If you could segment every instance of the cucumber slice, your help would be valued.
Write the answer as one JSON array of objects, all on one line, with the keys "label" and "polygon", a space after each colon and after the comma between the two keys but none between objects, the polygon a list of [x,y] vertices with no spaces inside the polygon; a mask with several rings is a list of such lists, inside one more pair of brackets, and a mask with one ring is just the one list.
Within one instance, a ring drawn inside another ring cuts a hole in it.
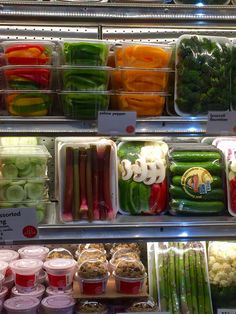
[{"label": "cucumber slice", "polygon": [[19,186],[23,185],[22,186],[26,184],[28,182],[25,180],[18,180],[16,181],[11,181],[7,184],[10,185],[8,184],[13,185],[21,185]]},{"label": "cucumber slice", "polygon": [[32,164],[29,163],[27,167],[27,168],[20,170],[19,171],[19,177],[30,177],[32,172],[34,172],[34,170]]},{"label": "cucumber slice", "polygon": [[45,217],[45,215],[44,211],[40,210],[37,210],[36,213],[37,217],[37,221],[38,223],[42,223]]},{"label": "cucumber slice", "polygon": [[27,169],[29,164],[30,164],[30,161],[28,157],[17,157],[15,161],[15,163],[16,167],[20,170],[25,170]]},{"label": "cucumber slice", "polygon": [[35,177],[44,177],[46,172],[45,166],[43,165],[36,164],[34,167],[35,169]]},{"label": "cucumber slice", "polygon": [[4,157],[1,159],[1,163],[4,164],[15,164],[15,157]]},{"label": "cucumber slice", "polygon": [[25,188],[26,194],[27,192],[28,198],[29,198],[33,200],[39,200],[43,198],[43,193],[44,195],[45,188],[44,184],[36,183],[27,183],[24,188]]},{"label": "cucumber slice", "polygon": [[9,187],[8,187],[6,191],[6,199],[9,201],[16,202],[14,203],[20,202],[24,200],[26,196],[26,193],[23,187],[18,185],[13,185]]},{"label": "cucumber slice", "polygon": [[13,164],[5,164],[2,168],[2,174],[4,178],[13,179],[13,178],[17,178],[18,176],[18,171],[17,167]]},{"label": "cucumber slice", "polygon": [[6,193],[7,187],[1,187],[0,190],[0,201],[5,201],[6,199]]}]

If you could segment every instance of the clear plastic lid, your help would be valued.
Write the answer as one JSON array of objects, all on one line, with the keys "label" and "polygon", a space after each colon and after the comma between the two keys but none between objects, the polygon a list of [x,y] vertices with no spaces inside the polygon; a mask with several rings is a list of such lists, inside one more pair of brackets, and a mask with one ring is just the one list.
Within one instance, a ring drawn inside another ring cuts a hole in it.
[{"label": "clear plastic lid", "polygon": [[115,268],[121,259],[132,260],[140,260],[140,256],[135,252],[124,248],[119,250],[114,253],[110,261],[110,264]]},{"label": "clear plastic lid", "polygon": [[41,303],[42,306],[47,309],[64,309],[73,307],[75,305],[75,301],[71,296],[65,295],[63,295],[59,294],[61,295],[50,296],[43,299]]},{"label": "clear plastic lid", "polygon": [[87,243],[85,244],[80,244],[78,247],[77,251],[81,253],[83,250],[92,249],[97,249],[101,251],[104,251],[105,249],[104,244],[102,243]]},{"label": "clear plastic lid", "polygon": [[130,312],[155,312],[159,311],[157,304],[152,300],[147,300],[149,301],[139,301],[135,302],[129,307],[127,311]]},{"label": "clear plastic lid", "polygon": [[40,246],[26,246],[28,247],[24,247],[18,250],[18,254],[19,253],[21,258],[28,258],[39,259],[43,261],[46,257],[49,251],[50,250],[46,247]]},{"label": "clear plastic lid", "polygon": [[44,268],[47,270],[69,270],[75,267],[76,265],[76,261],[72,259],[59,258],[55,259],[49,260],[44,263]]},{"label": "clear plastic lid", "polygon": [[4,275],[5,275],[5,273],[8,267],[8,263],[4,261],[0,260],[0,273]]},{"label": "clear plastic lid", "polygon": [[91,301],[87,300],[85,301],[81,301],[78,307],[77,313],[82,314],[94,313],[98,314],[99,313],[103,313],[107,311],[107,309],[106,305],[97,301]]},{"label": "clear plastic lid", "polygon": [[106,277],[108,274],[108,267],[107,263],[102,262],[96,259],[92,260],[90,260],[86,261],[79,265],[78,270],[78,274],[80,278],[89,279],[97,279]]},{"label": "clear plastic lid", "polygon": [[114,244],[113,245],[111,250],[111,254],[113,254],[117,251],[121,249],[128,249],[130,251],[136,252],[139,256],[141,253],[140,248],[138,244],[136,243],[116,243]]},{"label": "clear plastic lid", "polygon": [[10,267],[13,271],[13,272],[22,274],[27,275],[38,272],[42,267],[43,263],[41,260],[31,259],[22,259],[11,262],[9,265]]},{"label": "clear plastic lid", "polygon": [[13,287],[12,290],[12,295],[17,296],[25,296],[27,293],[27,296],[31,296],[39,298],[43,295],[45,291],[45,287],[41,284],[38,284],[35,289],[35,290],[25,293],[22,293],[18,291],[16,287]]},{"label": "clear plastic lid", "polygon": [[106,256],[106,252],[104,251],[99,251],[101,250],[91,248],[91,249],[84,250],[79,254],[78,258],[78,262],[79,264],[84,262],[88,260],[95,259],[96,259],[102,262],[106,262],[107,261]]},{"label": "clear plastic lid", "polygon": [[69,259],[73,259],[73,257],[71,253],[67,250],[63,248],[56,248],[54,249],[48,253],[47,258],[48,259],[56,259],[60,258]]},{"label": "clear plastic lid", "polygon": [[38,298],[30,296],[18,296],[9,299],[4,302],[4,308],[7,310],[15,311],[15,312],[19,311],[28,310],[34,309],[38,307],[40,302]]},{"label": "clear plastic lid", "polygon": [[72,289],[64,290],[55,289],[49,286],[50,287],[47,287],[46,291],[46,295],[49,296],[54,296],[59,294],[60,295],[62,294],[63,296],[63,294],[72,296],[73,292],[73,290]]},{"label": "clear plastic lid", "polygon": [[[4,146],[0,146],[0,158],[7,157],[14,157],[12,156],[19,157],[26,157],[33,158],[31,157],[42,158],[50,158],[51,156],[47,149],[44,145],[38,145],[36,146],[29,145],[25,146],[7,146],[9,147]],[[32,161],[34,160],[30,160],[28,161]]]},{"label": "clear plastic lid", "polygon": [[143,278],[145,275],[145,268],[141,261],[140,261],[133,259],[134,260],[126,259],[121,259],[117,265],[114,272],[116,276],[127,278]]},{"label": "clear plastic lid", "polygon": [[4,250],[0,250],[0,260],[3,261],[8,262],[8,263],[12,261],[16,260],[20,257],[19,256],[18,252],[11,250],[6,250],[2,249]]},{"label": "clear plastic lid", "polygon": [[27,146],[29,145],[36,146],[38,142],[36,137],[21,137],[16,136],[12,137],[2,137],[0,140],[1,146]]}]

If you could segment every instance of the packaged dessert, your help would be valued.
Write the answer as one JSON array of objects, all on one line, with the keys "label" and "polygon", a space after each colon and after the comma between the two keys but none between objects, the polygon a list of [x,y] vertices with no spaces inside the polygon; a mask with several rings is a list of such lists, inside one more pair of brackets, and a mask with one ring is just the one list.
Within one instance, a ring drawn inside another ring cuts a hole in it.
[{"label": "packaged dessert", "polygon": [[81,40],[76,40],[74,41],[67,41],[61,44],[62,50],[62,56],[63,54],[62,61],[63,63],[69,65],[92,66],[106,66],[110,47],[109,43],[105,41]]},{"label": "packaged dessert", "polygon": [[114,243],[111,248],[110,252],[113,256],[117,251],[123,250],[123,249],[128,251],[130,252],[134,252],[138,255],[140,256],[141,253],[139,244],[134,242],[135,243],[129,242],[131,243],[125,243],[121,242],[123,243]]},{"label": "packaged dessert", "polygon": [[60,258],[67,259],[73,259],[73,257],[70,251],[66,249],[62,248],[56,248],[52,250],[48,253],[48,254],[46,258],[47,260],[52,259],[56,259]]},{"label": "packaged dessert", "polygon": [[116,163],[116,147],[113,141],[104,139],[91,138],[86,140],[80,139],[75,142],[61,144],[58,150],[58,164],[59,194],[59,199],[61,216],[62,222],[81,221],[81,220],[88,221],[111,220],[116,216],[117,206],[117,189],[116,176],[117,172]]},{"label": "packaged dessert", "polygon": [[104,252],[105,248],[103,243],[88,243],[84,244],[79,244],[78,248],[76,252],[78,252],[75,254],[80,254],[83,250],[92,249],[97,249],[103,252]]},{"label": "packaged dessert", "polygon": [[184,145],[174,145],[169,152],[169,160],[170,182],[169,192],[170,196],[170,211],[172,214],[195,215],[211,215],[222,214],[225,208],[224,166],[224,160],[221,151],[212,146],[206,145],[193,145],[189,143]]},{"label": "packaged dessert", "polygon": [[56,259],[50,259],[45,262],[43,266],[47,273],[48,277],[49,286],[56,290],[68,290],[72,288],[73,279],[74,277],[76,264],[75,260],[71,259],[58,258]]},{"label": "packaged dessert", "polygon": [[183,116],[203,116],[208,114],[208,111],[224,111],[229,110],[231,93],[230,88],[231,58],[231,44],[228,38],[222,37],[203,36],[193,35],[183,35],[177,40],[176,57],[176,70],[177,68],[175,86],[175,110],[178,115]]},{"label": "packaged dessert", "polygon": [[127,310],[127,312],[143,312],[147,313],[151,312],[155,312],[155,313],[159,311],[157,304],[153,301],[151,300],[147,300],[149,301],[142,301],[134,302]]},{"label": "packaged dessert", "polygon": [[80,264],[88,260],[92,260],[96,259],[102,262],[106,262],[107,261],[106,252],[98,250],[99,249],[86,249],[88,250],[84,250],[79,254],[77,259],[78,263],[79,264]]},{"label": "packaged dessert", "polygon": [[76,313],[77,314],[86,314],[90,313],[97,314],[107,314],[108,312],[108,310],[105,304],[97,301],[81,301],[78,306]]},{"label": "packaged dessert", "polygon": [[74,313],[74,309],[75,301],[71,296],[65,295],[58,295],[56,296],[50,296],[43,299],[41,303],[42,309],[43,309],[45,314],[72,314]]},{"label": "packaged dessert", "polygon": [[42,261],[44,261],[46,258],[49,251],[50,250],[46,247],[42,246],[38,246],[34,245],[35,246],[27,246],[22,248],[18,250],[19,255],[20,253],[20,258],[31,259],[38,259]]},{"label": "packaged dessert", "polygon": [[80,290],[82,294],[95,295],[99,295],[105,293],[109,274],[108,271],[108,267],[107,263],[102,262],[96,259],[92,260],[89,260],[84,262],[78,266],[78,274],[79,278]]},{"label": "packaged dessert", "polygon": [[153,215],[160,214],[166,211],[167,203],[167,186],[166,169],[167,165],[166,161],[168,149],[167,144],[161,141],[139,140],[123,140],[118,145],[118,156],[119,186],[119,209],[120,213],[133,215],[146,214]]},{"label": "packaged dessert", "polygon": [[30,296],[19,296],[8,299],[4,303],[4,308],[7,314],[37,314],[37,311],[39,307],[40,302],[38,298]]},{"label": "packaged dessert", "polygon": [[38,276],[41,269],[42,269],[43,263],[41,260],[31,259],[22,259],[11,262],[9,265],[14,275],[15,286],[19,292],[24,293],[30,292],[36,289],[36,287],[38,283]]},{"label": "packaged dessert", "polygon": [[140,256],[135,252],[128,249],[120,249],[114,253],[110,261],[109,262],[109,266],[111,267],[111,271],[114,271],[119,262],[123,259],[128,260],[132,260],[137,259],[135,260],[140,260]]},{"label": "packaged dessert", "polygon": [[41,301],[42,298],[45,292],[45,288],[42,284],[38,284],[35,289],[34,291],[29,292],[25,293],[25,292],[23,293],[18,291],[16,287],[13,287],[11,291],[11,293],[12,297],[21,296],[32,296],[37,298]]}]

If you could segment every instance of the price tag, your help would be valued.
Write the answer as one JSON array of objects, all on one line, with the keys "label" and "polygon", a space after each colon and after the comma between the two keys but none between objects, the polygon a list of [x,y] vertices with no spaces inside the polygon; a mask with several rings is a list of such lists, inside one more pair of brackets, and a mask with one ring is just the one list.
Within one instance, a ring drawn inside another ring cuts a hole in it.
[{"label": "price tag", "polygon": [[218,309],[217,312],[217,314],[236,314],[236,309]]},{"label": "price tag", "polygon": [[9,208],[0,210],[0,241],[20,240],[24,240],[34,238],[38,238],[38,230],[37,223],[36,210],[32,208]]},{"label": "price tag", "polygon": [[236,112],[232,112],[226,111],[225,112],[221,111],[213,111],[208,113],[207,130],[205,131],[209,134],[223,134],[221,133],[230,134],[236,134]]},{"label": "price tag", "polygon": [[136,123],[136,116],[137,118],[136,112],[132,112],[112,111],[99,111],[98,114],[98,132],[99,134],[120,135],[132,135],[135,133]]}]

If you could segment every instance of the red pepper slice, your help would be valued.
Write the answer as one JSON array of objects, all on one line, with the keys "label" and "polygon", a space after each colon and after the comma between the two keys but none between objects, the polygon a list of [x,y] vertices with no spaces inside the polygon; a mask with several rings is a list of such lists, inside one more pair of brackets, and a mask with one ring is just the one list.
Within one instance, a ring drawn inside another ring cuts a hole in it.
[{"label": "red pepper slice", "polygon": [[165,211],[167,204],[167,181],[166,179],[161,183],[160,184],[160,192],[158,196],[157,202],[158,206],[158,211],[156,213],[160,214],[161,213],[164,211]]},{"label": "red pepper slice", "polygon": [[14,65],[40,65],[47,64],[49,59],[48,57],[42,57],[44,58],[39,57],[35,58],[19,57],[8,57],[8,63]]},{"label": "red pepper slice", "polygon": [[26,67],[28,68],[18,67],[20,68],[16,68],[9,70],[5,70],[5,73],[7,76],[12,75],[19,75],[26,74],[33,75],[37,74],[40,75],[44,75],[45,77],[49,75],[49,69],[38,68],[34,68]]},{"label": "red pepper slice", "polygon": [[8,47],[5,49],[5,53],[9,53],[14,51],[28,49],[32,48],[36,48],[42,52],[44,52],[46,50],[44,46],[40,45],[32,44],[17,44],[10,47]]},{"label": "red pepper slice", "polygon": [[151,187],[151,194],[149,200],[149,205],[150,209],[149,213],[153,214],[157,211],[158,207],[158,205],[157,200],[160,193],[160,184],[153,184]]},{"label": "red pepper slice", "polygon": [[166,178],[162,183],[158,184],[153,184],[151,188],[151,193],[149,201],[150,209],[150,213],[154,213],[159,214],[163,212],[166,208],[167,202],[167,185]]},{"label": "red pepper slice", "polygon": [[232,200],[236,200],[236,189],[234,188],[235,189],[230,189],[230,197]]},{"label": "red pepper slice", "polygon": [[236,176],[235,178],[229,181],[230,185],[231,190],[232,189],[236,189]]}]

